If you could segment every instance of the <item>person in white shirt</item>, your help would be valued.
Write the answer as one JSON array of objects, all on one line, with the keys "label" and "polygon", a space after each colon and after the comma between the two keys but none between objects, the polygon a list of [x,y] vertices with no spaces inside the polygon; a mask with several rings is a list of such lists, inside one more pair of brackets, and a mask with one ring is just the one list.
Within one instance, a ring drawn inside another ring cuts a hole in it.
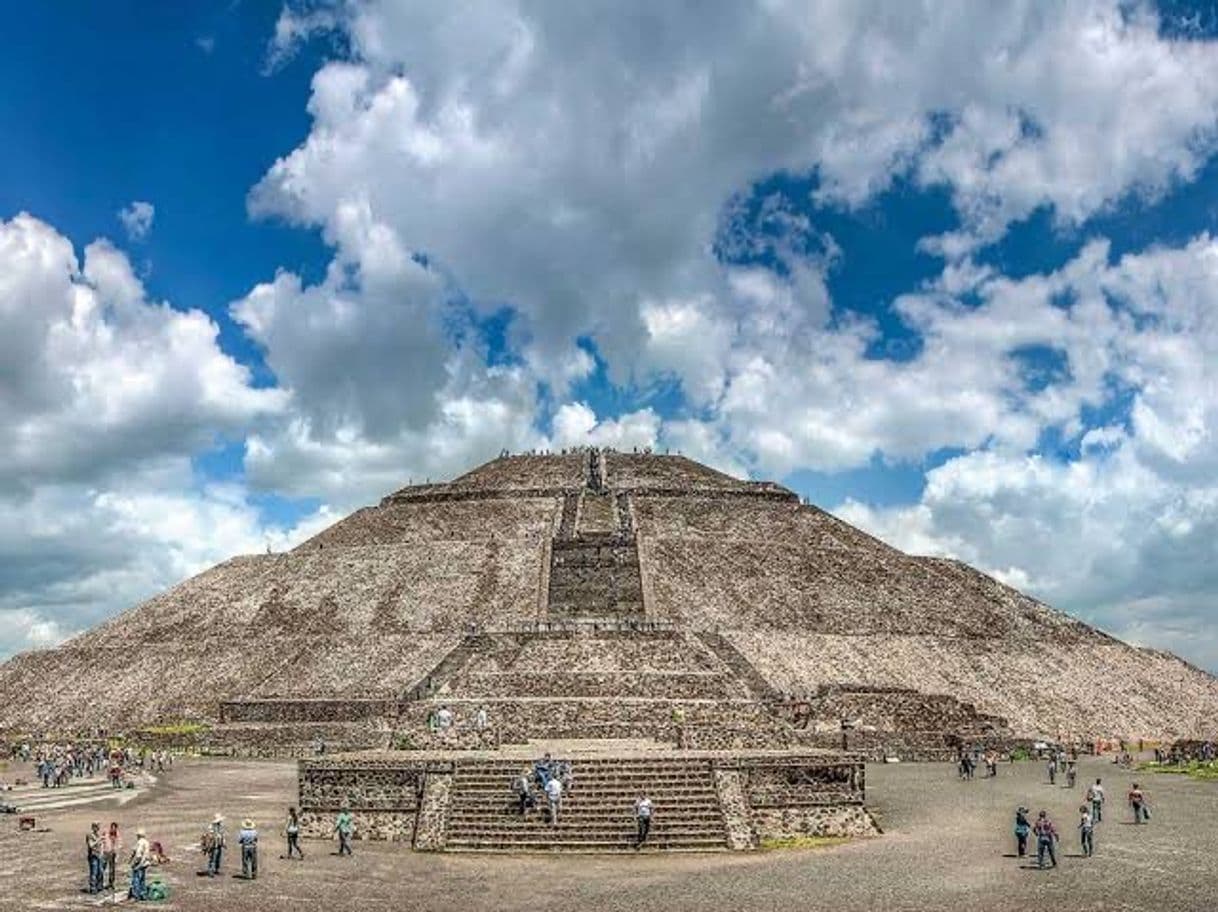
[{"label": "person in white shirt", "polygon": [[152,864],[151,848],[144,829],[136,829],[136,840],[130,857],[131,875],[131,882],[129,892],[129,898],[139,901],[146,899],[147,890],[146,885],[146,876],[147,868]]},{"label": "person in white shirt", "polygon": [[557,827],[563,790],[562,784],[558,778],[551,778],[546,783],[545,790],[548,800],[549,806],[550,824]]},{"label": "person in white shirt", "polygon": [[453,712],[446,706],[442,706],[438,712],[436,718],[438,731],[442,733],[448,731],[451,727],[453,723]]},{"label": "person in white shirt", "polygon": [[1088,788],[1087,797],[1091,805],[1093,823],[1098,823],[1102,821],[1102,811],[1105,798],[1104,791],[1101,784],[1101,779],[1097,778],[1094,784]]},{"label": "person in white shirt", "polygon": [[479,706],[475,715],[475,727],[477,731],[482,732],[488,728],[489,721],[488,712],[484,706]]},{"label": "person in white shirt", "polygon": [[648,836],[652,820],[653,808],[651,800],[644,794],[635,801],[635,813],[637,825],[637,832],[635,844],[635,849],[639,849]]}]

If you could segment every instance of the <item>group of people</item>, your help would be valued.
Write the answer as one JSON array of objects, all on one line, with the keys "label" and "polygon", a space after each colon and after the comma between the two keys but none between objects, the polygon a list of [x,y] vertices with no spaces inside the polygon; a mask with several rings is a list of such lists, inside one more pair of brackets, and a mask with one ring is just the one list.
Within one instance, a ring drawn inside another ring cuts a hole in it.
[{"label": "group of people", "polygon": [[975,778],[977,767],[983,763],[986,769],[986,778],[992,778],[997,776],[999,756],[997,752],[991,749],[983,751],[978,746],[970,751],[962,749],[959,753],[957,763],[957,771],[960,778],[964,780],[970,780]]},{"label": "group of people", "polygon": [[[228,839],[224,815],[217,813],[200,838],[200,847],[206,858],[206,868],[200,875],[215,877],[220,875]],[[240,876],[248,880],[258,879],[258,863],[259,832],[253,819],[243,818],[235,839],[240,850],[242,868]],[[304,860],[305,856],[300,844],[302,828],[300,814],[295,807],[289,807],[281,833],[286,841],[286,853],[280,857],[287,860]],[[348,807],[343,807],[337,816],[331,832],[339,839],[338,856],[352,855],[351,843],[355,833],[354,818]]]},{"label": "group of people", "polygon": [[[1044,809],[1040,810],[1034,822],[1030,820],[1028,808],[1021,806],[1015,812],[1015,833],[1018,858],[1026,857],[1030,835],[1036,836],[1038,868],[1045,868],[1047,859],[1050,867],[1057,867],[1057,848],[1061,838],[1057,827]],[[1095,850],[1095,829],[1103,821],[1106,796],[1101,777],[1096,779],[1087,789],[1083,803],[1079,805],[1077,827],[1082,857],[1092,857]],[[1137,783],[1133,783],[1127,794],[1127,802],[1133,814],[1135,824],[1142,824],[1150,820],[1149,809],[1145,793]]]},{"label": "group of people", "polygon": [[[524,818],[538,803],[533,790],[538,789],[545,798],[547,810],[547,819],[551,827],[558,827],[564,795],[571,789],[573,782],[572,768],[570,761],[555,759],[548,753],[530,765],[524,766],[512,780],[511,789],[515,797],[517,813]],[[634,813],[636,824],[635,849],[641,848],[649,836],[654,810],[653,801],[644,793],[639,795],[634,804]]]},{"label": "group of people", "polygon": [[[456,714],[446,705],[442,705],[430,711],[427,721],[428,730],[434,736],[444,736],[455,731],[458,723]],[[490,730],[490,719],[489,714],[485,706],[479,705],[476,710],[471,721],[473,730],[480,735]]]},{"label": "group of people", "polygon": [[[119,824],[112,821],[104,832],[99,823],[94,821],[85,837],[88,874],[88,893],[114,892],[118,861],[123,847]],[[128,898],[139,901],[150,898],[147,872],[152,865],[166,860],[160,844],[150,842],[144,828],[140,827],[135,830],[135,840],[127,860],[130,872],[130,882]]]}]

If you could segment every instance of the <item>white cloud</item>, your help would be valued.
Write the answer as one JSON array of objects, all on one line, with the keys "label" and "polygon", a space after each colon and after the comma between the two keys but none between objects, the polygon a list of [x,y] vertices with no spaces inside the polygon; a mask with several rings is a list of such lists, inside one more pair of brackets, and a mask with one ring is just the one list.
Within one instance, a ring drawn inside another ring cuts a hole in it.
[{"label": "white cloud", "polygon": [[197,482],[186,459],[174,458],[134,467],[121,478],[98,488],[70,483],[41,485],[31,495],[0,497],[0,654],[52,645],[236,553],[261,553],[266,546],[279,551],[298,543],[338,518],[324,507],[289,527],[265,521],[241,485]]},{"label": "white cloud", "polygon": [[116,213],[130,241],[140,241],[145,239],[151,230],[155,215],[155,207],[149,202],[136,200]]},{"label": "white cloud", "polygon": [[655,446],[660,426],[660,418],[652,409],[648,408],[624,415],[616,419],[598,419],[593,409],[583,402],[566,403],[558,409],[553,420],[553,448],[588,446],[602,446],[622,450]]}]

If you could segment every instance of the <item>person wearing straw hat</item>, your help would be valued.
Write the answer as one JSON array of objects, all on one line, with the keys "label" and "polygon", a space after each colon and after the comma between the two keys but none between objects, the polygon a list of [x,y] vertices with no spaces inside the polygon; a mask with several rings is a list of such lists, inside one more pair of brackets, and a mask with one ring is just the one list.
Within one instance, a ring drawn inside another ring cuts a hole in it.
[{"label": "person wearing straw hat", "polygon": [[218,813],[214,817],[207,833],[208,839],[208,876],[216,877],[220,871],[225,843],[224,816]]},{"label": "person wearing straw hat", "polygon": [[152,856],[151,849],[144,827],[139,827],[136,831],[136,840],[130,857],[131,875],[131,881],[128,897],[138,902],[147,899],[146,875],[147,869],[152,864]]},{"label": "person wearing straw hat", "polygon": [[242,821],[242,827],[238,835],[238,842],[241,848],[242,868],[243,877],[248,880],[256,879],[258,867],[257,848],[258,836],[254,823],[249,817]]}]

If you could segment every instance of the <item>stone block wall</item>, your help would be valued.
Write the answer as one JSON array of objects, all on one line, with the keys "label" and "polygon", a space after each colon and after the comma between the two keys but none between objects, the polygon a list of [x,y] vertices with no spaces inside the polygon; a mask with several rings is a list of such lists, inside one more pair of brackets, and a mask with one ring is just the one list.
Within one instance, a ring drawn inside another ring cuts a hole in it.
[{"label": "stone block wall", "polygon": [[[799,752],[772,753],[744,751],[732,753],[677,752],[669,756],[709,767],[726,826],[728,848],[745,851],[769,839],[797,836],[855,836],[878,832],[864,806],[865,773],[861,757],[837,753]],[[301,761],[299,765],[299,803],[306,837],[330,837],[338,810],[348,807],[356,820],[357,838],[409,841],[417,851],[437,851],[446,848],[449,809],[456,775],[465,764],[486,765],[486,755],[422,754],[415,752],[381,752]],[[624,757],[620,762],[625,770],[640,760]],[[581,779],[577,761],[575,772],[576,790]]]},{"label": "stone block wall", "polygon": [[292,723],[299,722],[352,722],[393,718],[397,711],[397,700],[326,699],[255,699],[223,702],[220,706],[220,719],[221,723],[254,722]]}]

